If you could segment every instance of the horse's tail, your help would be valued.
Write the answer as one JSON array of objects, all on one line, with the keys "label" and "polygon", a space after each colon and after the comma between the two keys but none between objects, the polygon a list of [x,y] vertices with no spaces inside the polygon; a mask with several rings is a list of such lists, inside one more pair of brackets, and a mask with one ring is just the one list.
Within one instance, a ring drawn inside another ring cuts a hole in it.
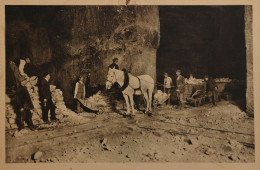
[{"label": "horse's tail", "polygon": [[147,93],[149,97],[150,101],[150,103],[153,99],[154,86],[155,88],[154,84],[155,85],[154,81],[152,77],[150,77],[151,79],[151,84],[150,88],[147,89]]}]

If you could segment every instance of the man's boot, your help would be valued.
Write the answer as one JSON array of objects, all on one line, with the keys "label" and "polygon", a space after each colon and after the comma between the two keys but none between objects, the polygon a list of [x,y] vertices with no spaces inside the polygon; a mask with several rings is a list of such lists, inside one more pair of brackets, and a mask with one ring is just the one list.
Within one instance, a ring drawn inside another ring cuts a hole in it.
[{"label": "man's boot", "polygon": [[18,124],[18,129],[19,131],[23,129],[24,129],[24,124],[21,120]]},{"label": "man's boot", "polygon": [[29,119],[28,121],[28,125],[29,129],[33,131],[36,130],[37,126],[33,125],[32,119]]}]

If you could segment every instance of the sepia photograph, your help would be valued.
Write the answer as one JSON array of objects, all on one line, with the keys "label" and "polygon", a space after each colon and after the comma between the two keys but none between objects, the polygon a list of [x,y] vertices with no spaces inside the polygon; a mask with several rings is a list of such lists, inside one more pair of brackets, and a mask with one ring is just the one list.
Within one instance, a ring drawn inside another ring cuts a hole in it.
[{"label": "sepia photograph", "polygon": [[255,163],[255,132],[253,68],[253,5],[5,5],[5,100],[4,109],[5,163],[39,163],[196,163]]}]

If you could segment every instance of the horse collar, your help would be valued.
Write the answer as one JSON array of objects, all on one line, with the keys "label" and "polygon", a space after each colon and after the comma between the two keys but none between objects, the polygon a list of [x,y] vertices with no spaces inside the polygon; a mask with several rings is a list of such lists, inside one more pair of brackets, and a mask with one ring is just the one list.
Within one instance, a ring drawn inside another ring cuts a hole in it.
[{"label": "horse collar", "polygon": [[128,87],[129,83],[129,76],[127,72],[125,70],[124,72],[124,83],[120,89],[122,91],[123,91]]}]

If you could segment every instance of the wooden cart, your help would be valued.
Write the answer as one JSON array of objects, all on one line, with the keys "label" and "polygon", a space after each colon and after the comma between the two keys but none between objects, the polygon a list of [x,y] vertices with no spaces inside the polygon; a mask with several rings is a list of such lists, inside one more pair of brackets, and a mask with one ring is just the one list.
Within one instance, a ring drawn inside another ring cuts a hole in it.
[{"label": "wooden cart", "polygon": [[205,93],[206,89],[205,83],[201,83],[199,84],[187,84],[185,85],[184,100],[193,105],[196,107],[201,105],[205,103],[206,97],[207,97]]}]

